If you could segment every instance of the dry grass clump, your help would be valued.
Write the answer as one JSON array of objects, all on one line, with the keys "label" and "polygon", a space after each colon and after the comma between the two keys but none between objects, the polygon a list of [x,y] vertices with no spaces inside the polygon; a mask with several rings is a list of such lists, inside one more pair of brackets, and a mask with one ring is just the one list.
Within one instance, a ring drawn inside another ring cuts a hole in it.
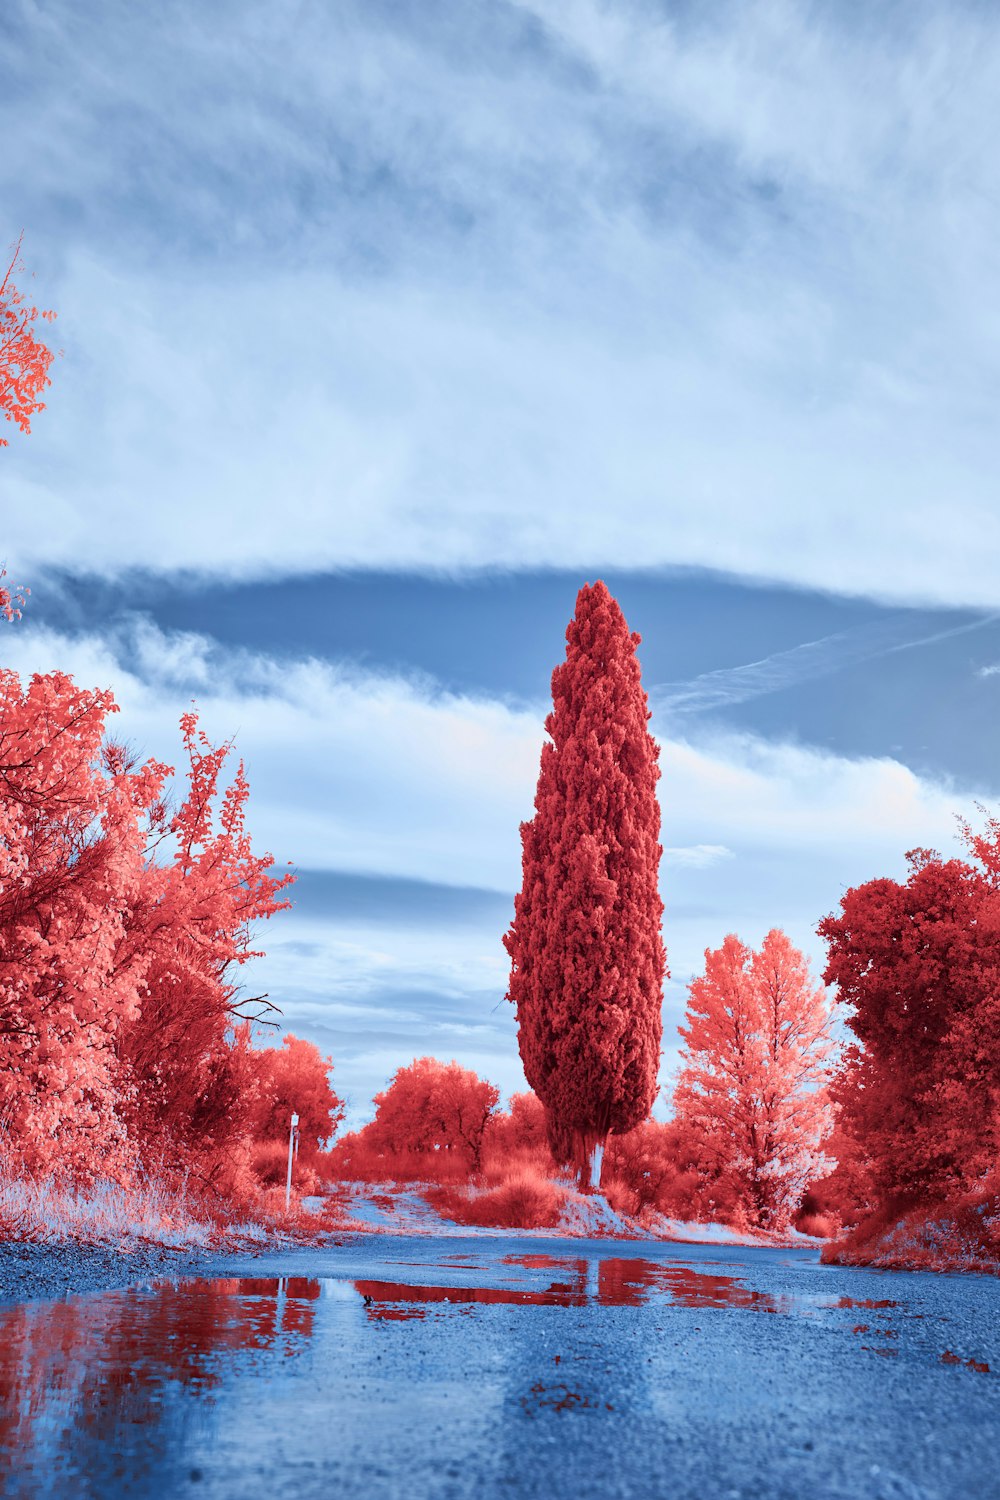
[{"label": "dry grass clump", "polygon": [[531,1164],[514,1166],[491,1186],[466,1188],[446,1186],[431,1187],[424,1191],[425,1200],[443,1217],[460,1224],[512,1229],[555,1228],[566,1193]]},{"label": "dry grass clump", "polygon": [[319,1233],[347,1226],[342,1203],[334,1197],[319,1216],[303,1211],[298,1193],[286,1211],[283,1186],[262,1189],[257,1184],[251,1196],[216,1198],[183,1185],[168,1185],[156,1178],[139,1176],[129,1184],[101,1179],[85,1187],[14,1176],[0,1172],[0,1242],[45,1244],[71,1241],[88,1246],[105,1246],[125,1250],[144,1244],[180,1249],[231,1249],[256,1246],[269,1239],[314,1240]]},{"label": "dry grass clump", "polygon": [[839,1226],[836,1217],[830,1213],[818,1212],[800,1213],[793,1221],[795,1229],[804,1235],[820,1239],[829,1239],[836,1233]]},{"label": "dry grass clump", "polygon": [[150,1181],[128,1186],[112,1181],[98,1181],[86,1188],[60,1186],[52,1181],[0,1179],[0,1240],[45,1243],[73,1240],[88,1245],[111,1244],[122,1246],[142,1242],[178,1247],[208,1248],[217,1236],[218,1226],[193,1208],[186,1195],[173,1193]]}]

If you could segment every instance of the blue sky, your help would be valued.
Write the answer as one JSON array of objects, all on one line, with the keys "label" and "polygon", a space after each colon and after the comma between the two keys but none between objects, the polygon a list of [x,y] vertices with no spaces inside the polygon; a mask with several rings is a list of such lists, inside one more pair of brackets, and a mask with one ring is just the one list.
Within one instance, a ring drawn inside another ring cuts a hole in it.
[{"label": "blue sky", "polygon": [[0,457],[3,555],[34,587],[29,621],[2,636],[4,660],[24,671],[62,665],[119,691],[123,731],[148,752],[171,757],[178,711],[195,696],[213,734],[235,734],[249,765],[261,842],[301,871],[295,912],[273,923],[260,976],[293,1028],[330,1049],[357,1120],[393,1068],[421,1051],[456,1057],[510,1089],[520,1082],[501,940],[518,880],[518,820],[530,813],[548,684],[579,583],[604,576],[644,639],[640,654],[663,752],[665,933],[673,977],[667,993],[664,1074],[673,1064],[685,985],[707,943],[781,924],[818,959],[815,924],[851,882],[899,870],[912,844],[954,848],[954,814],[997,797],[1000,594],[997,118],[1000,19],[978,3],[830,7],[774,0],[711,7],[588,0],[485,5],[253,3],[149,7],[11,1],[0,60],[0,228],[10,241],[22,230],[39,302],[59,309],[60,360],[46,413]]}]

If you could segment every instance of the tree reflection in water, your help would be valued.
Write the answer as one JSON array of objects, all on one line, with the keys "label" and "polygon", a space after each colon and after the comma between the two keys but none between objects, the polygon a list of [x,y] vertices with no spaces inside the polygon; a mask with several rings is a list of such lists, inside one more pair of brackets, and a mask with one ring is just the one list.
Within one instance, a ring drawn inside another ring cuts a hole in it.
[{"label": "tree reflection in water", "polygon": [[[432,1285],[383,1280],[239,1279],[196,1280],[0,1309],[0,1488],[12,1494],[37,1495],[42,1474],[46,1494],[81,1493],[73,1485],[85,1475],[83,1493],[169,1493],[198,1479],[204,1456],[265,1443],[265,1434],[293,1431],[294,1425],[276,1414],[303,1401],[306,1381],[342,1383],[338,1434],[349,1443],[352,1430],[344,1410],[348,1392],[356,1392],[361,1366],[380,1357],[363,1336],[366,1326],[470,1315],[477,1306],[540,1307],[636,1306],[653,1301],[699,1307],[792,1311],[786,1300],[753,1291],[735,1277],[630,1256],[591,1259],[535,1254],[494,1260],[488,1269],[447,1264],[429,1268]],[[340,1299],[342,1310],[326,1320],[327,1338],[315,1340],[320,1303]],[[334,1428],[326,1421],[309,1441],[336,1445]],[[436,1284],[447,1274],[465,1284]],[[472,1276],[494,1285],[469,1285]]]},{"label": "tree reflection in water", "polygon": [[[183,1446],[177,1424],[187,1426],[203,1401],[210,1403],[225,1377],[229,1358],[239,1354],[244,1360],[266,1350],[294,1355],[311,1336],[320,1282],[303,1279],[218,1279],[159,1285],[153,1289],[75,1297],[59,1302],[22,1304],[0,1310],[0,1477],[10,1486],[19,1474],[70,1471],[73,1455],[119,1448],[122,1429],[142,1430],[142,1444],[130,1444],[129,1470],[138,1462],[163,1476]],[[181,1393],[198,1396],[202,1401],[176,1400]],[[27,1478],[23,1493],[34,1493]]]}]

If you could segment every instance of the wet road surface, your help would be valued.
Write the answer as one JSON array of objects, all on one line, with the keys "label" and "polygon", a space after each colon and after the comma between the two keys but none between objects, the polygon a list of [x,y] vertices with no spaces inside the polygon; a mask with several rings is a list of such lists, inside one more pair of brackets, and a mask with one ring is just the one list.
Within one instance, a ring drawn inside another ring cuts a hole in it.
[{"label": "wet road surface", "polygon": [[384,1237],[329,1248],[217,1265],[211,1277],[26,1304],[0,1304],[0,1490],[13,1496],[384,1497],[585,1496],[880,1500],[1000,1499],[1000,1281],[993,1278],[874,1272],[819,1266],[816,1252],[637,1243]]}]

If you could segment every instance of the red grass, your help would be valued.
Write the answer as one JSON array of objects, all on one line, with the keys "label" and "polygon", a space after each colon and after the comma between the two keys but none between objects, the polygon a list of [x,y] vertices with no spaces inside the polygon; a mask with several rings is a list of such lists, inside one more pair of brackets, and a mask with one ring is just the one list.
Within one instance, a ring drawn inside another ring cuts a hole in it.
[{"label": "red grass", "polygon": [[557,1225],[565,1192],[529,1166],[513,1169],[498,1186],[481,1191],[441,1186],[428,1188],[422,1196],[443,1217],[457,1223],[502,1228],[553,1228]]},{"label": "red grass", "polygon": [[801,1233],[808,1236],[821,1239],[829,1239],[837,1232],[837,1220],[831,1215],[820,1212],[800,1214],[794,1221],[794,1227]]}]

